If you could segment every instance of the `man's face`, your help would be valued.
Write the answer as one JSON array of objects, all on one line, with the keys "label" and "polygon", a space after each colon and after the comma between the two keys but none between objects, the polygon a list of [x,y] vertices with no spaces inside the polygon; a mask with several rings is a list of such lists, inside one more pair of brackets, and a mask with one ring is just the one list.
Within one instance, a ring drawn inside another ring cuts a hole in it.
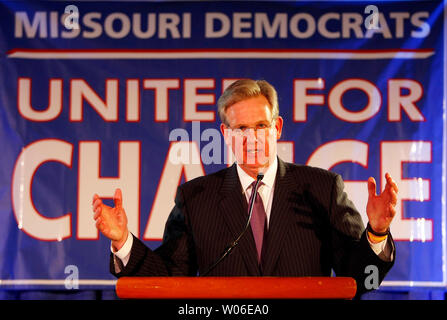
[{"label": "man's face", "polygon": [[224,136],[226,144],[230,145],[239,165],[246,171],[257,173],[265,170],[274,159],[277,153],[277,141],[280,137],[282,131],[283,119],[280,117],[273,121],[269,103],[267,99],[262,95],[256,97],[243,100],[234,104],[227,108],[226,115],[228,126],[221,124],[221,131]]}]

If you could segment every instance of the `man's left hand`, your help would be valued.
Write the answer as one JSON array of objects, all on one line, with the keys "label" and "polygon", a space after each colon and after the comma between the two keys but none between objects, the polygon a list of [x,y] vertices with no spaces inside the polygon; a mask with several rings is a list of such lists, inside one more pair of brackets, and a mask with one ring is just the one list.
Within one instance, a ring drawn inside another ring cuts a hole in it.
[{"label": "man's left hand", "polygon": [[377,196],[376,189],[376,183],[374,178],[370,177],[368,180],[368,190],[369,196],[366,210],[370,226],[375,232],[382,233],[387,231],[396,212],[395,208],[397,201],[398,188],[396,184],[387,172],[385,176],[387,182],[385,188],[381,194]]}]

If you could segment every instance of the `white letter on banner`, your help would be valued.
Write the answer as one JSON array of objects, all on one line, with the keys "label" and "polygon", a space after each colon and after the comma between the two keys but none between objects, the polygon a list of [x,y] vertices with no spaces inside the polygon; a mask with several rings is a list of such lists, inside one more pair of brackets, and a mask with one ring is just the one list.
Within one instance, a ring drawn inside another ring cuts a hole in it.
[{"label": "white letter on banner", "polygon": [[160,13],[159,16],[159,38],[162,39],[166,39],[168,31],[170,32],[171,36],[173,39],[177,39],[181,37],[180,32],[178,26],[180,22],[180,18],[177,14],[171,13]]},{"label": "white letter on banner", "polygon": [[[107,35],[112,38],[117,39],[121,39],[125,37],[129,34],[131,28],[131,24],[130,20],[128,16],[122,13],[113,13],[109,15],[108,15],[104,22],[104,29]],[[121,26],[121,30],[117,31],[115,31],[114,26],[116,20],[120,21],[119,25]]]},{"label": "white letter on banner", "polygon": [[[323,168],[328,170],[340,163],[356,163],[366,168],[368,167],[368,144],[364,142],[356,140],[340,140],[324,144],[314,151],[307,161],[307,165]],[[365,226],[368,221],[366,213],[366,207],[368,196],[367,181],[352,181],[344,180],[345,192],[349,195],[349,199],[353,202],[355,206],[359,211]]]},{"label": "white letter on banner", "polygon": [[[226,15],[222,13],[209,12],[206,15],[205,29],[206,28],[205,34],[205,38],[220,38],[225,36],[229,33],[231,24],[230,23],[230,19]],[[217,20],[221,23],[221,26],[220,30],[215,30],[214,27],[214,21]]]},{"label": "white letter on banner", "polygon": [[357,13],[343,13],[342,16],[342,23],[341,21],[342,29],[342,38],[347,39],[351,38],[351,31],[355,32],[354,33],[355,38],[363,38],[363,33],[362,29],[363,19],[362,15],[361,15]]},{"label": "white letter on banner", "polygon": [[320,34],[326,38],[332,39],[336,39],[340,38],[341,34],[340,31],[332,32],[334,31],[329,31],[327,28],[327,22],[330,20],[335,20],[339,21],[340,19],[340,15],[341,14],[332,12],[333,13],[329,13],[322,15],[318,21],[318,23],[317,27]]},{"label": "white letter on banner", "polygon": [[191,13],[183,13],[182,18],[182,37],[186,39],[191,38]]},{"label": "white letter on banner", "polygon": [[410,17],[409,12],[391,12],[389,15],[390,18],[395,20],[395,38],[403,38],[404,36],[404,29],[405,31],[404,24],[404,20],[409,18]]},{"label": "white letter on banner", "polygon": [[[334,115],[344,121],[353,122],[362,122],[368,120],[374,116],[380,109],[382,101],[380,92],[374,84],[366,80],[358,79],[348,79],[337,84],[329,93],[329,108]],[[345,93],[352,89],[359,89],[368,95],[368,104],[362,111],[354,112],[345,109],[342,102],[342,98]]]},{"label": "white letter on banner", "polygon": [[[388,87],[388,121],[401,121],[401,108],[403,109],[412,121],[425,121],[425,118],[417,107],[415,103],[421,98],[423,94],[423,90],[422,86],[419,82],[409,79],[390,79]],[[409,94],[405,95],[401,95],[401,91],[403,88],[409,90]]]},{"label": "white letter on banner", "polygon": [[[371,38],[376,34],[382,34],[385,39],[391,39],[392,35],[389,28],[386,20],[383,14],[384,13],[379,13],[379,26],[374,28],[368,28],[366,32],[365,33],[365,38]],[[367,23],[365,20],[365,24]]]},{"label": "white letter on banner", "polygon": [[186,79],[184,82],[184,121],[215,121],[215,115],[214,111],[197,111],[197,105],[201,104],[210,105],[215,105],[215,93],[201,94],[197,93],[198,89],[215,89],[215,79]]},{"label": "white letter on banner", "polygon": [[62,89],[63,83],[62,79],[51,79],[49,86],[49,102],[48,106],[46,110],[38,110],[34,109],[31,105],[31,88],[32,84],[31,79],[27,78],[18,78],[18,109],[20,114],[26,119],[32,121],[49,121],[53,120],[58,117],[62,109]]},{"label": "white letter on banner", "polygon": [[187,163],[189,164],[179,163],[175,164],[170,161],[171,157],[171,152],[177,152],[176,146],[180,145],[193,153],[192,158],[200,158],[200,152],[195,142],[186,142],[180,141],[178,142],[171,142],[158,187],[153,203],[151,211],[144,235],[144,240],[161,240],[163,236],[166,221],[170,213],[174,206],[175,202],[174,202],[177,189],[180,183],[182,177],[182,173],[184,172],[186,182],[197,177],[204,175],[204,170],[201,163]]},{"label": "white letter on banner", "polygon": [[165,122],[169,120],[169,89],[180,89],[180,79],[145,79],[143,83],[144,89],[155,89],[155,122]]},{"label": "white letter on banner", "polygon": [[141,26],[142,25],[141,20],[141,13],[134,13],[133,16],[132,29],[133,33],[137,38],[142,39],[147,39],[151,38],[155,35],[156,29],[156,14],[154,13],[148,13],[147,16],[146,22],[147,26],[146,31],[143,32]]},{"label": "white letter on banner", "polygon": [[255,38],[262,38],[264,35],[268,38],[277,38],[275,37],[283,38],[287,38],[287,14],[283,13],[276,13],[274,16],[273,22],[270,24],[268,17],[266,13],[255,13]]},{"label": "white letter on banner", "polygon": [[96,228],[92,210],[92,200],[94,193],[98,194],[102,198],[113,198],[116,188],[121,188],[123,196],[123,206],[126,212],[128,220],[128,228],[135,236],[139,236],[139,214],[140,192],[140,142],[136,141],[119,142],[119,159],[118,163],[119,171],[118,177],[101,177],[100,146],[100,141],[93,141],[91,142],[80,142],[79,149],[79,173],[78,196],[78,214],[77,235],[79,239],[86,239],[93,240],[98,239],[99,234]]},{"label": "white letter on banner", "polygon": [[70,121],[83,121],[83,103],[84,97],[105,121],[118,121],[118,79],[106,79],[106,102],[103,101],[88,84],[84,79],[75,79],[71,81],[70,114]]},{"label": "white letter on banner", "polygon": [[59,162],[71,168],[72,161],[73,145],[62,140],[48,139],[34,142],[23,149],[16,162],[12,179],[12,203],[15,216],[18,224],[18,228],[22,230],[31,237],[46,241],[60,241],[71,236],[71,212],[57,218],[48,218],[40,214],[36,209],[33,203],[32,194],[32,181],[37,170],[43,163],[51,161]]},{"label": "white letter on banner", "polygon": [[416,38],[422,38],[426,37],[430,34],[431,28],[430,24],[423,20],[420,19],[423,18],[429,18],[429,12],[425,11],[426,12],[418,12],[414,13],[411,17],[411,24],[421,30],[415,31],[415,30],[411,32],[411,37]]},{"label": "white letter on banner", "polygon": [[[293,16],[290,21],[289,24],[290,31],[294,37],[302,39],[309,38],[313,35],[314,35],[316,29],[316,25],[315,20],[313,16],[307,13],[298,13]],[[299,26],[301,20],[305,20],[307,29],[304,31],[300,31]]]},{"label": "white letter on banner", "polygon": [[433,231],[433,222],[431,219],[419,218],[404,218],[402,202],[410,200],[423,202],[430,199],[430,184],[428,179],[423,179],[419,177],[409,178],[403,178],[402,163],[409,162],[432,162],[431,155],[432,151],[431,146],[431,142],[423,141],[407,141],[403,142],[393,141],[382,142],[381,149],[381,171],[382,191],[386,183],[384,176],[387,171],[396,183],[399,189],[397,205],[396,206],[396,214],[391,225],[391,231],[394,239],[402,241],[431,241],[433,238],[432,229]]},{"label": "white letter on banner", "polygon": [[295,122],[303,122],[307,121],[307,105],[324,105],[324,95],[309,94],[306,92],[310,89],[324,89],[325,83],[323,79],[319,78],[320,79],[314,79],[302,80],[294,79],[294,100],[293,113]]},{"label": "white letter on banner", "polygon": [[[252,24],[251,22],[252,14],[248,12],[244,13],[233,13],[233,38],[252,38],[252,32],[250,31],[243,31],[243,29],[247,29],[251,30]],[[245,19],[247,21],[242,21]]]},{"label": "white letter on banner", "polygon": [[59,13],[56,11],[52,11],[50,12],[49,23],[49,28],[50,38],[58,38],[59,30],[59,26],[58,21]]},{"label": "white letter on banner", "polygon": [[[102,15],[100,12],[92,12],[85,14],[83,17],[83,24],[85,29],[84,29],[82,33],[82,37],[87,39],[91,39],[100,37],[103,33],[103,29],[101,23],[94,20],[100,20]],[[91,31],[87,30],[91,28]]]},{"label": "white letter on banner", "polygon": [[126,121],[131,122],[136,122],[140,121],[140,110],[141,106],[140,99],[140,88],[139,79],[127,79],[126,82]]},{"label": "white letter on banner", "polygon": [[15,38],[23,38],[23,29],[25,29],[25,34],[27,38],[35,38],[37,32],[39,29],[39,38],[47,38],[47,13],[45,12],[37,11],[34,16],[32,24],[30,22],[28,18],[27,12],[16,12],[15,15],[15,35],[14,33]]}]

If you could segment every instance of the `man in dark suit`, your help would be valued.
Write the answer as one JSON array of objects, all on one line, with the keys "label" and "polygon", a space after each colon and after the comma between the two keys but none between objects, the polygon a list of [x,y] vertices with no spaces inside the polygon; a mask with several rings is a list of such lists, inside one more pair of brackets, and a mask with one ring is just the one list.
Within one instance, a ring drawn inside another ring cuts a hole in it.
[{"label": "man in dark suit", "polygon": [[[356,278],[359,294],[367,290],[365,280],[369,274],[365,269],[371,265],[377,267],[380,283],[394,263],[395,251],[389,227],[395,213],[394,207],[397,200],[397,186],[388,174],[386,187],[380,195],[375,194],[376,185],[373,177],[368,180],[369,200],[366,208],[369,222],[366,230],[360,215],[343,190],[343,181],[339,175],[326,170],[284,162],[277,157],[277,141],[281,136],[283,120],[279,115],[276,91],[268,82],[245,79],[237,81],[227,88],[218,101],[218,110],[222,123],[220,128],[226,143],[231,146],[237,161],[231,167],[187,182],[178,188],[174,207],[166,223],[163,244],[153,252],[128,231],[126,214],[123,208],[121,191],[117,189],[115,196],[115,207],[106,206],[96,194],[93,199],[93,207],[97,228],[112,241],[111,272],[118,277],[125,276],[194,276],[198,274],[213,276],[330,276],[333,269],[337,276],[350,276]],[[224,251],[242,232],[247,224],[249,203],[255,193],[252,219],[248,228],[230,254],[221,261],[215,264]],[[260,172],[264,175],[255,192],[255,182]]]}]

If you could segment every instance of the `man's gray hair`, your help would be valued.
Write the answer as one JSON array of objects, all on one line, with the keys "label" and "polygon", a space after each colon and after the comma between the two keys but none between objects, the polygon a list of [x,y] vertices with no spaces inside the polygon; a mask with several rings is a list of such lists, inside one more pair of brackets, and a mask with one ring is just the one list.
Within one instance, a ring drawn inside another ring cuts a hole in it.
[{"label": "man's gray hair", "polygon": [[218,100],[218,113],[222,123],[228,126],[228,122],[226,118],[226,112],[227,108],[236,103],[246,99],[257,97],[262,95],[269,101],[273,121],[279,116],[279,108],[278,104],[277,93],[275,89],[271,84],[264,80],[241,79],[234,82],[227,88]]}]

